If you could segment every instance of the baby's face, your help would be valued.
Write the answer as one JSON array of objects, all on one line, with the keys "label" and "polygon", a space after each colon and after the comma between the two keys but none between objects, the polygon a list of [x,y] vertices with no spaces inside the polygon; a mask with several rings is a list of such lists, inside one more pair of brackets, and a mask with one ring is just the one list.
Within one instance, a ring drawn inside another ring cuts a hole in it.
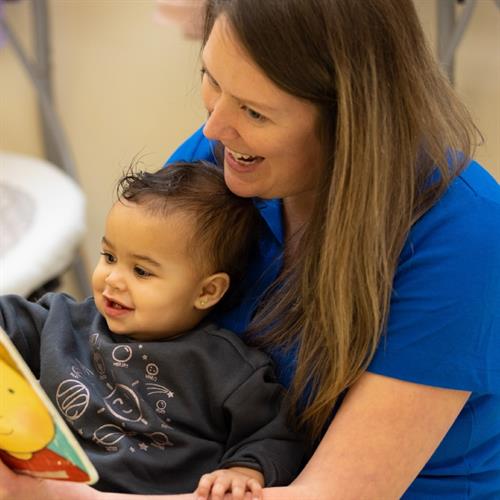
[{"label": "baby's face", "polygon": [[201,291],[201,284],[205,276],[195,263],[189,248],[189,239],[193,231],[191,219],[176,211],[167,217],[152,215],[138,204],[117,202],[108,214],[100,259],[92,277],[93,292],[97,308],[105,318],[111,331],[117,334],[127,335],[137,340],[151,340],[173,336],[193,328],[201,319],[203,315],[194,305]]}]

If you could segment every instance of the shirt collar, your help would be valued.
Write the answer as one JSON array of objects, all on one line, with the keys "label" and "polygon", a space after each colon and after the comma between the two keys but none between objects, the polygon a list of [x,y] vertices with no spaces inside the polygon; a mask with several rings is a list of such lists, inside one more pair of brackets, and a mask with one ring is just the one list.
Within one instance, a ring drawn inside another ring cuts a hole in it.
[{"label": "shirt collar", "polygon": [[282,203],[281,199],[269,199],[253,198],[254,204],[260,213],[274,237],[281,246],[284,244],[284,234],[282,220]]}]

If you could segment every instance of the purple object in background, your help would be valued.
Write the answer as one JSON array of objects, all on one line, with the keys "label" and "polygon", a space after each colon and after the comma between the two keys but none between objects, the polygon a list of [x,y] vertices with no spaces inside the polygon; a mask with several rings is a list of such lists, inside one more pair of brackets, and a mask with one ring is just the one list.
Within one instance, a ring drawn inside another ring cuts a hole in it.
[{"label": "purple object in background", "polygon": [[[5,41],[5,37],[1,24],[0,25],[0,48],[4,45]],[[0,19],[2,19],[3,13],[3,0],[0,0]]]},{"label": "purple object in background", "polygon": [[156,6],[154,14],[154,19],[159,23],[168,25],[175,24],[179,25],[184,36],[190,39],[201,39],[203,28],[203,12],[205,0],[156,0]]}]

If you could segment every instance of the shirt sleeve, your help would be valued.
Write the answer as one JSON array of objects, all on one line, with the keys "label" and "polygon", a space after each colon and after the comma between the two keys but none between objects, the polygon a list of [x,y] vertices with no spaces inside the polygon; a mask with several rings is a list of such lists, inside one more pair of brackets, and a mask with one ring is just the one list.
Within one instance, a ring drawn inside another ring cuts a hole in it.
[{"label": "shirt sleeve", "polygon": [[404,380],[439,387],[463,390],[480,393],[500,393],[500,203],[473,193],[465,183],[458,180],[455,187],[414,226],[403,251],[395,277],[386,334],[382,338],[368,371]]},{"label": "shirt sleeve", "polygon": [[203,126],[202,126],[193,134],[175,150],[173,154],[167,159],[165,166],[178,161],[191,162],[189,161],[205,160],[216,164],[215,153],[214,155],[215,141],[208,140],[203,134]]},{"label": "shirt sleeve", "polygon": [[39,376],[40,364],[40,336],[49,313],[49,301],[47,296],[42,297],[39,302],[31,302],[24,298],[16,295],[5,295],[0,298],[0,324],[9,336],[24,359],[37,378]]},{"label": "shirt sleeve", "polygon": [[224,402],[224,410],[227,414],[230,430],[225,453],[222,457],[220,467],[225,468],[240,466],[259,470],[263,473],[266,486],[287,485],[297,476],[301,467],[305,449],[300,435],[291,431],[287,423],[287,410],[284,398],[284,389],[276,381],[271,366],[267,365],[254,371]]}]

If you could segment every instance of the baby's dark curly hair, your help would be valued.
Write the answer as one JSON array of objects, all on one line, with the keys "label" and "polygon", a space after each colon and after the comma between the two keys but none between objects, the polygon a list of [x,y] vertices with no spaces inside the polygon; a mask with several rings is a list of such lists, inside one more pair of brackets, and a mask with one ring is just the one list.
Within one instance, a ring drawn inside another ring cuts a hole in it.
[{"label": "baby's dark curly hair", "polygon": [[246,270],[249,254],[256,242],[261,220],[251,198],[244,198],[237,196],[230,191],[225,183],[222,169],[208,162],[178,162],[169,165],[153,173],[142,171],[135,171],[132,166],[117,183],[117,196],[119,201],[126,201],[140,205],[154,216],[167,217],[171,214],[180,212],[192,218],[194,230],[189,243],[189,248],[196,262],[208,273],[225,272],[230,276],[232,289],[236,288]]}]

